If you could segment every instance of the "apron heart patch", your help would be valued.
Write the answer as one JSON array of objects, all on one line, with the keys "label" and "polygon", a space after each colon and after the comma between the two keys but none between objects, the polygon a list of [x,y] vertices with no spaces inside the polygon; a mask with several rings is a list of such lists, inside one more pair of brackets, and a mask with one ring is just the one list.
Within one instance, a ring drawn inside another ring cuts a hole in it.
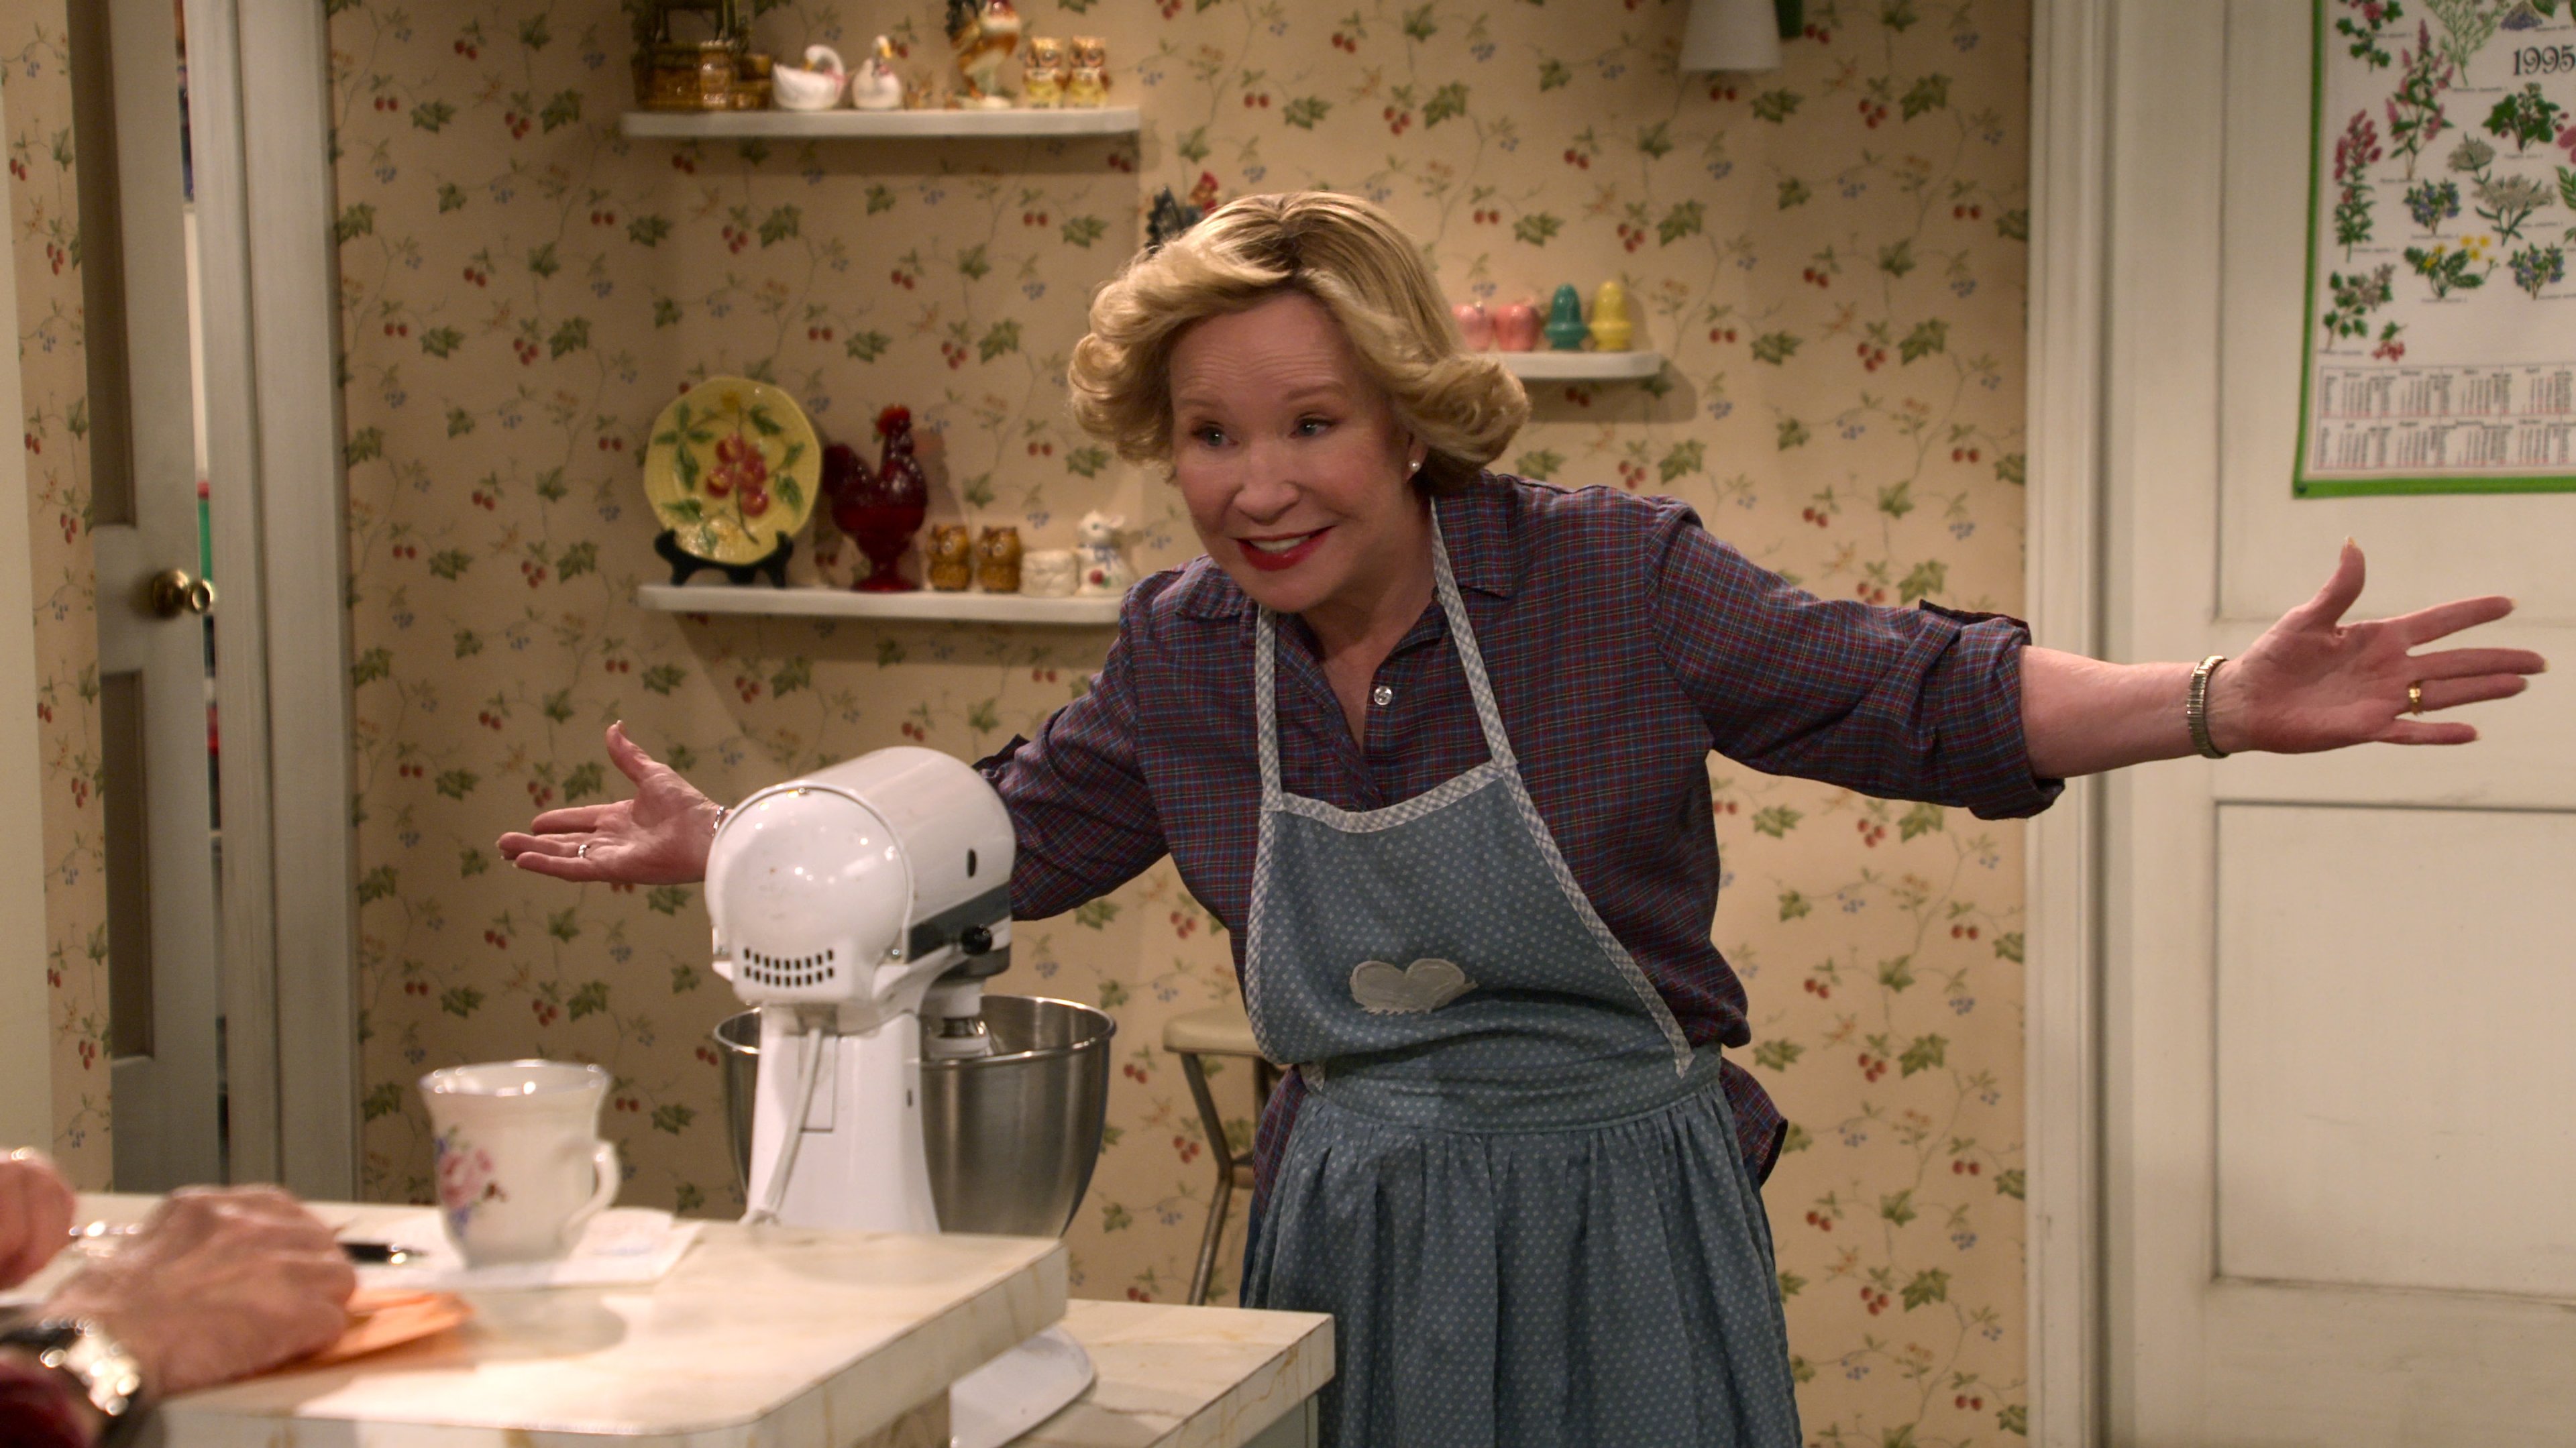
[{"label": "apron heart patch", "polygon": [[1401,969],[1391,964],[1373,960],[1361,962],[1351,974],[1351,992],[1356,1002],[1370,1014],[1430,1013],[1476,987],[1459,966],[1445,959],[1424,957]]}]

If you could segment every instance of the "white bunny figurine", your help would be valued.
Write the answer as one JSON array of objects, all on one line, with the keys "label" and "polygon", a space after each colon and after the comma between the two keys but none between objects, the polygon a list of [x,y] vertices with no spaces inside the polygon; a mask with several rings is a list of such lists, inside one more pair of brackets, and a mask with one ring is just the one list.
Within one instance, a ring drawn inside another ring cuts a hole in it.
[{"label": "white bunny figurine", "polygon": [[1077,596],[1123,596],[1135,580],[1132,569],[1119,550],[1119,538],[1125,526],[1123,515],[1107,515],[1094,511],[1085,515],[1078,527],[1080,576],[1076,591]]}]

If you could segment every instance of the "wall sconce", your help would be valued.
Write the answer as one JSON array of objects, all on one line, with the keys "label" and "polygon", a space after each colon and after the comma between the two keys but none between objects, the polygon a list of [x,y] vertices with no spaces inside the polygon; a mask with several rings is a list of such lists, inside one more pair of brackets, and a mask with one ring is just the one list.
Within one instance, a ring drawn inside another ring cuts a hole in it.
[{"label": "wall sconce", "polygon": [[1683,35],[1679,66],[1682,72],[1747,72],[1777,70],[1781,65],[1780,40],[1798,35],[1802,30],[1803,0],[1691,0]]}]

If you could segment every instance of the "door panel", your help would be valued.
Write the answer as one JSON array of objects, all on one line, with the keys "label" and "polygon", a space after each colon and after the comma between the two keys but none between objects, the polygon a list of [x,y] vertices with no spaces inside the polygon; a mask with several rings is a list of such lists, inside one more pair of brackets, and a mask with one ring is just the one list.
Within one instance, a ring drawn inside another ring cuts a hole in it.
[{"label": "door panel", "polygon": [[[2559,1219],[2576,1171],[2564,1106],[2576,1084],[2576,973],[2568,970],[2576,907],[2564,885],[2576,847],[2576,697],[2546,677],[2523,699],[2462,712],[2486,737],[2471,749],[2362,748],[2322,757],[2176,761],[2120,776],[2104,791],[2104,1227],[2112,1442],[2160,1445],[2451,1445],[2567,1442],[2576,1419],[2576,1259]],[[2531,647],[2576,664],[2576,495],[2296,500],[2290,487],[2299,381],[2312,8],[2299,0],[2122,0],[2116,12],[2104,561],[2106,634],[2117,658],[2238,655],[2273,617],[2313,594],[2348,534],[2366,547],[2371,579],[2357,615],[2374,617],[2473,592],[2515,595],[2524,612],[2473,642]]]},{"label": "door panel", "polygon": [[2561,1213],[2532,1205],[2576,1200],[2576,1051],[2576,893],[2564,888],[2567,862],[2576,858],[2576,813],[2223,805],[2218,812],[2218,858],[2231,866],[2218,885],[2218,1272],[2221,1277],[2522,1294],[2576,1300],[2576,1246]]},{"label": "door panel", "polygon": [[122,344],[94,351],[112,370],[102,377],[94,360],[91,398],[103,523],[95,528],[102,689],[127,704],[106,783],[112,997],[150,1009],[149,1029],[111,1028],[122,1049],[112,1069],[116,1186],[145,1192],[223,1178],[219,938],[212,853],[205,622],[191,612],[165,618],[155,607],[150,582],[167,569],[197,570],[200,561],[176,26],[170,0],[114,0],[74,8],[75,87],[112,104],[83,104],[83,154],[112,159],[113,186],[82,195],[85,264],[98,266],[89,305],[94,337],[119,325]]}]

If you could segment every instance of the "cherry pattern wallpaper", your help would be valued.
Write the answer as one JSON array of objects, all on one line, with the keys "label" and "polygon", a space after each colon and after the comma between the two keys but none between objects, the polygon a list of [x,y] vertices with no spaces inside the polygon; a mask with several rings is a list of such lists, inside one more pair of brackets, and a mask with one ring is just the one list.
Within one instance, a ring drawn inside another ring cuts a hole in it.
[{"label": "cherry pattern wallpaper", "polygon": [[[639,472],[656,413],[704,376],[745,373],[784,387],[825,434],[875,454],[870,421],[897,402],[920,418],[935,520],[1015,525],[1029,547],[1067,547],[1086,511],[1123,513],[1141,567],[1175,566],[1197,551],[1175,495],[1072,429],[1061,378],[1091,290],[1139,246],[1146,200],[1328,185],[1379,200],[1422,240],[1453,297],[1501,302],[1620,279],[1666,369],[1650,383],[1534,386],[1536,416],[1503,465],[1549,482],[1679,495],[1749,555],[1827,595],[2012,610],[2020,596],[2028,12],[2021,0],[1812,0],[1778,73],[1678,76],[1679,0],[1026,0],[1028,32],[1105,40],[1116,102],[1143,108],[1139,137],[914,142],[685,142],[624,138],[632,31],[616,0],[331,0],[358,744],[367,1192],[424,1199],[432,1183],[416,1077],[454,1062],[538,1054],[600,1061],[616,1076],[607,1121],[632,1169],[626,1199],[715,1215],[738,1211],[708,1030],[737,1006],[710,970],[699,891],[562,886],[502,866],[491,842],[537,809],[619,796],[599,735],[615,719],[719,798],[892,743],[982,755],[1082,691],[1110,641],[1106,630],[695,618],[640,611],[634,587],[662,576]],[[1713,930],[1749,980],[1757,1040],[1747,1054],[1797,1125],[1768,1196],[1811,1438],[1838,1446],[1999,1442],[2023,1430],[2019,830],[1756,773],[1712,758],[1710,804],[1731,872]],[[1119,1019],[1107,1146],[1070,1238],[1080,1294],[1171,1301],[1183,1295],[1212,1185],[1207,1146],[1163,1023],[1236,993],[1224,932],[1163,866],[1070,915],[1024,926],[1005,989],[1095,1003]],[[930,0],[754,0],[761,48],[789,57],[820,41],[855,61],[884,32],[922,84],[945,83]],[[28,319],[50,316],[28,198],[58,185],[49,141],[13,118]],[[1249,1071],[1216,1077],[1230,1139],[1249,1137]],[[48,470],[77,435],[52,402],[42,417]],[[1237,1276],[1239,1220],[1220,1261],[1221,1294]],[[844,544],[806,539],[798,577]]]},{"label": "cherry pattern wallpaper", "polygon": [[84,1188],[106,1188],[110,1175],[107,945],[94,565],[91,536],[86,332],[65,0],[0,0],[0,126],[7,152],[10,232],[20,331],[22,444],[26,451],[42,790],[42,831],[46,902],[45,934],[53,1059],[54,1153],[68,1174]]}]

